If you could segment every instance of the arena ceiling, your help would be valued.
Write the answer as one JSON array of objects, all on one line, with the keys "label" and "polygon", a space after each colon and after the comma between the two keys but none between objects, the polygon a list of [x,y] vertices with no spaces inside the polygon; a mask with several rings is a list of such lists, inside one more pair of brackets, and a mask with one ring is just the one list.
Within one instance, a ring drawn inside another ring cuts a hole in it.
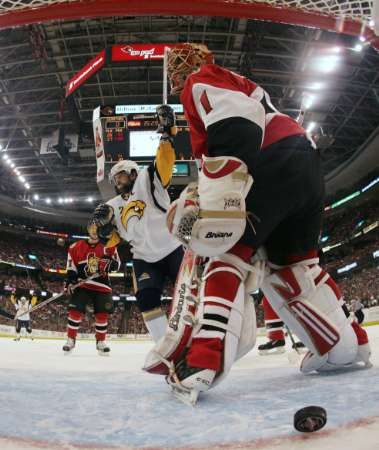
[{"label": "arena ceiling", "polygon": [[[63,125],[67,131],[78,129],[78,123],[91,122],[93,109],[101,104],[129,104],[160,103],[162,99],[162,62],[152,60],[105,68],[92,77],[74,95],[78,116],[74,116],[66,106],[61,117],[66,82],[103,48],[120,43],[173,43],[190,41],[205,43],[214,52],[217,63],[251,78],[268,91],[275,106],[295,118],[299,115],[301,105],[307,105],[304,122],[305,127],[315,122],[314,132],[321,136],[319,141],[325,172],[329,172],[351,157],[379,125],[379,54],[368,45],[361,43],[363,50],[357,51],[357,38],[319,30],[243,19],[215,17],[140,17],[107,18],[47,23],[0,30],[0,144],[30,186],[28,192],[12,172],[11,167],[0,160],[1,190],[15,197],[31,193],[41,196],[86,198],[91,195],[98,195],[95,179],[96,168],[93,142],[84,140],[80,142],[78,154],[69,158],[68,165],[55,155],[43,156],[39,154],[41,138]],[[168,100],[178,104],[177,97]]]}]

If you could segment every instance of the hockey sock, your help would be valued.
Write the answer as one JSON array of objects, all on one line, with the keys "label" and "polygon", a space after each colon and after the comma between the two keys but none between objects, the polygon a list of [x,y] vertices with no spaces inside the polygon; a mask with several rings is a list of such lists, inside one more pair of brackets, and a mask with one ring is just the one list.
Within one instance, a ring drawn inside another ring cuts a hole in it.
[{"label": "hockey sock", "polygon": [[77,333],[82,320],[82,315],[79,311],[75,310],[70,310],[68,316],[67,336],[72,339],[76,339]]},{"label": "hockey sock", "polygon": [[108,322],[108,313],[102,312],[100,313],[96,313],[95,316],[95,333],[96,341],[104,341],[106,337]]},{"label": "hockey sock", "polygon": [[267,336],[270,341],[279,340],[284,340],[285,338],[283,330],[284,323],[278,316],[269,303],[266,297],[263,297],[262,304],[263,309],[264,313],[264,319],[266,330]]}]

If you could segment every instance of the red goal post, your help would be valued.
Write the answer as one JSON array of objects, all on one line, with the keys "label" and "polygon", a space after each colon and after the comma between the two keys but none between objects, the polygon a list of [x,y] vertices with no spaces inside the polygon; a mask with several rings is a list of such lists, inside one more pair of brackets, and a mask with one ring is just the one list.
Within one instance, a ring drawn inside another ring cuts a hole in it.
[{"label": "red goal post", "polygon": [[316,28],[348,34],[362,37],[374,47],[379,50],[379,19],[375,4],[379,0],[178,0],[44,0],[0,0],[0,29],[15,27],[29,24],[60,20],[79,20],[83,18],[91,18],[117,16],[159,15],[208,16],[219,16],[251,19],[283,23]]}]

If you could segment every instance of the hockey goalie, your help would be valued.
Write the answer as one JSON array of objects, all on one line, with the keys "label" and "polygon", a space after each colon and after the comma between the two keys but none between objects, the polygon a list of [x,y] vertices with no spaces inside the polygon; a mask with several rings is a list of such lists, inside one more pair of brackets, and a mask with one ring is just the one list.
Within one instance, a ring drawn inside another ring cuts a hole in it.
[{"label": "hockey goalie", "polygon": [[[168,73],[172,94],[179,94],[189,123],[193,155],[201,164],[197,186],[189,186],[172,205],[168,215],[168,229],[188,247],[177,282],[172,312],[166,334],[146,358],[145,368],[148,372],[163,373],[176,394],[183,400],[194,404],[200,392],[213,387],[227,375],[234,362],[254,345],[256,328],[254,308],[248,297],[249,289],[260,287],[278,316],[301,340],[309,350],[302,360],[301,371],[305,373],[369,365],[370,350],[366,332],[355,322],[351,322],[338,287],[331,277],[319,266],[317,246],[322,223],[324,186],[319,153],[305,131],[297,122],[274,107],[267,92],[254,82],[215,64],[211,53],[204,45],[184,44],[170,50],[168,56]],[[263,247],[267,255],[266,269],[256,250]]]}]

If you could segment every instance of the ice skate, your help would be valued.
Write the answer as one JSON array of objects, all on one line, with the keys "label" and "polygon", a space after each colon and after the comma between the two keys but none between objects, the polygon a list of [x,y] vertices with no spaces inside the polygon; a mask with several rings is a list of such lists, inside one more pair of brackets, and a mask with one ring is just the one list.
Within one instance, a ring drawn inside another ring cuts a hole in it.
[{"label": "ice skate", "polygon": [[96,349],[98,350],[99,355],[104,356],[109,356],[110,351],[110,347],[107,345],[105,341],[97,341],[96,345]]},{"label": "ice skate", "polygon": [[17,335],[14,339],[14,341],[20,341],[20,335]]},{"label": "ice skate", "polygon": [[62,348],[65,353],[66,354],[70,354],[73,349],[75,346],[76,340],[72,338],[68,338],[67,341],[63,347],[64,348]]},{"label": "ice skate", "polygon": [[285,340],[273,340],[258,346],[258,351],[260,355],[268,355],[281,354],[285,352]]}]

